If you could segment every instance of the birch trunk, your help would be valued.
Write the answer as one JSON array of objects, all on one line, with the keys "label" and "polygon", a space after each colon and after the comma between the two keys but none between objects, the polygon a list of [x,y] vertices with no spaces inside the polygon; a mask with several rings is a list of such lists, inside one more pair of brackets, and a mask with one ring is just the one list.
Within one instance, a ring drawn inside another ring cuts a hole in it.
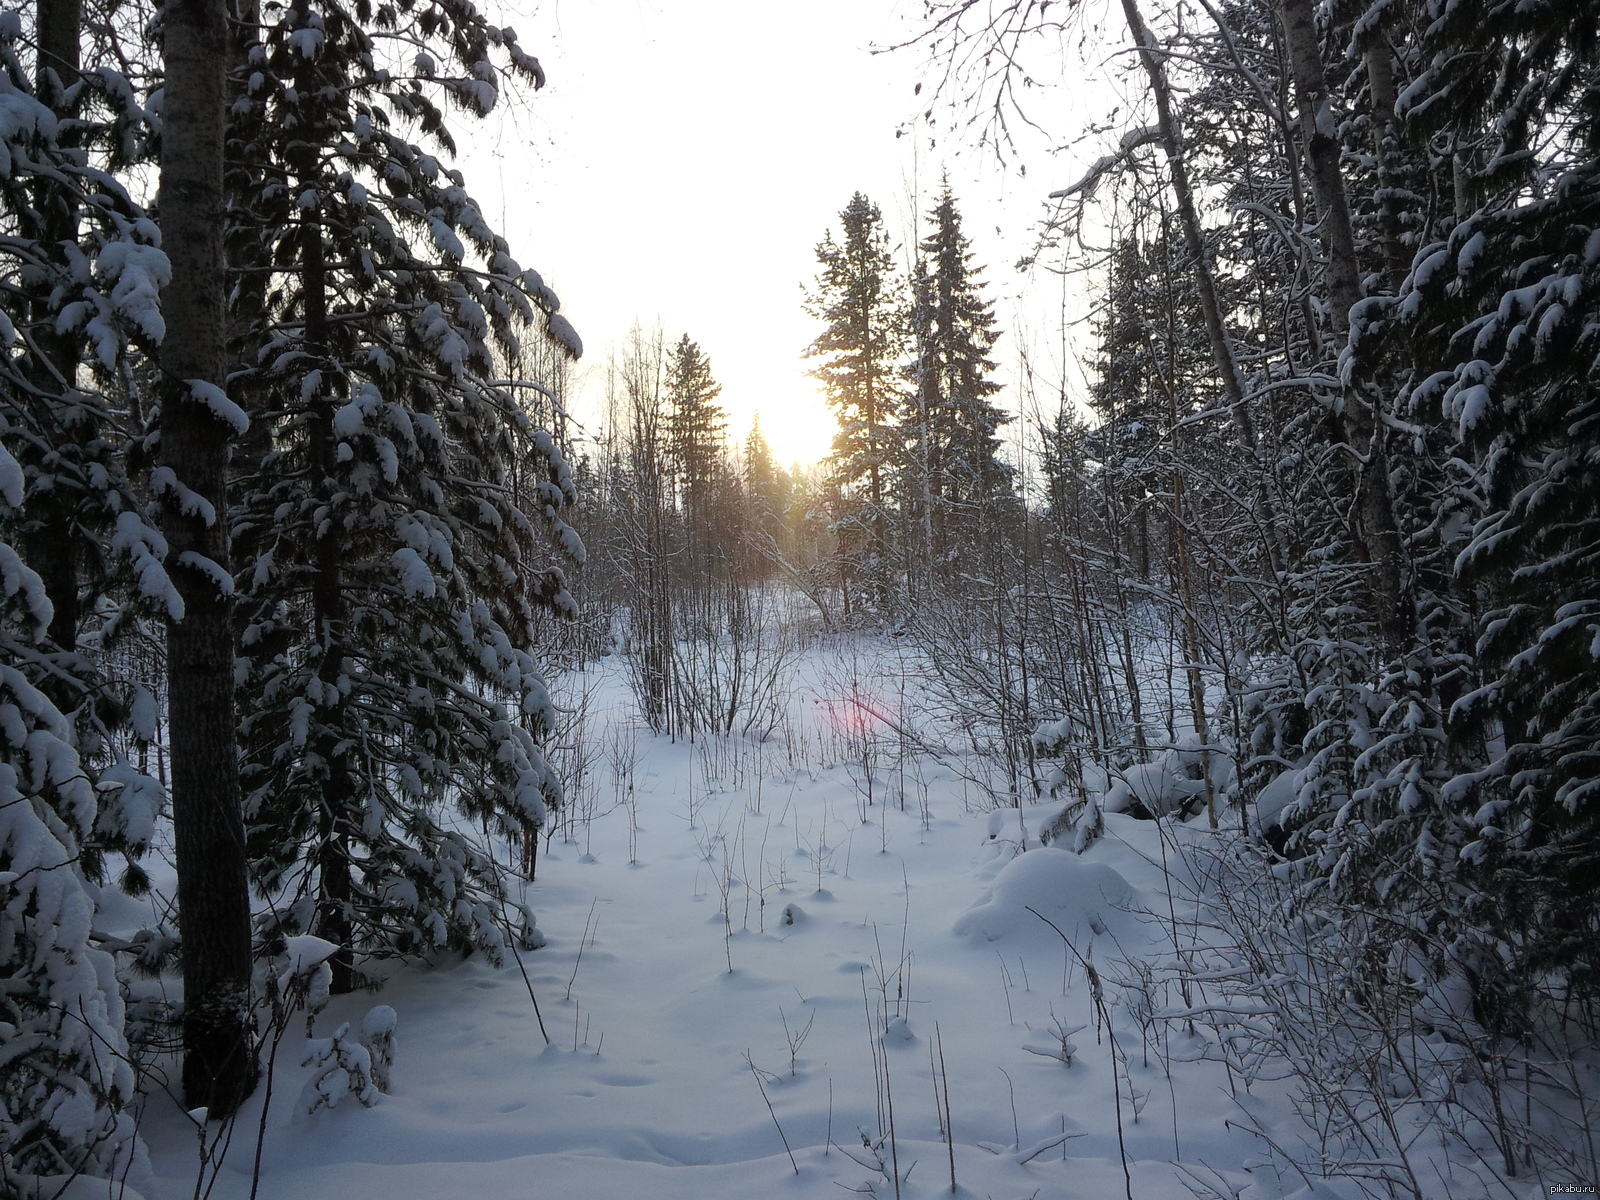
[{"label": "birch trunk", "polygon": [[1395,112],[1396,98],[1393,53],[1380,27],[1370,33],[1362,51],[1369,88],[1374,156],[1377,165],[1379,220],[1384,267],[1384,288],[1389,295],[1397,292],[1409,266],[1402,238],[1402,217],[1397,191],[1399,184],[1395,169],[1395,148],[1401,134]]},{"label": "birch trunk", "polygon": [[1122,0],[1122,8],[1155,100],[1159,129],[1187,249],[1194,262],[1194,272],[1214,362],[1229,402],[1232,419],[1241,444],[1253,454],[1256,447],[1256,434],[1244,397],[1244,389],[1231,340],[1227,334],[1194,198],[1181,136],[1174,112],[1170,85],[1155,42],[1139,11],[1137,0]]}]

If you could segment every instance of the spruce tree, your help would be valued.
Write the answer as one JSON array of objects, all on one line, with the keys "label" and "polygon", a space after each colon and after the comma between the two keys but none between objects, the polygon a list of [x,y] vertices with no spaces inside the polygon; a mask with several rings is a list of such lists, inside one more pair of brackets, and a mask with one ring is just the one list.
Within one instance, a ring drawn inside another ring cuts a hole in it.
[{"label": "spruce tree", "polygon": [[888,237],[879,208],[857,191],[840,214],[840,241],[830,231],[815,250],[821,270],[807,301],[807,311],[826,326],[808,350],[808,356],[819,361],[812,374],[823,383],[840,425],[830,460],[838,506],[832,523],[840,545],[847,599],[851,588],[868,587],[877,610],[886,611],[892,590],[894,548],[891,543],[893,486],[899,451],[895,426],[903,407],[896,367],[904,339],[902,305]]},{"label": "spruce tree", "polygon": [[725,534],[727,471],[722,457],[727,417],[716,401],[722,391],[712,374],[708,357],[686,333],[672,348],[666,382],[668,447],[689,560],[684,582],[701,588],[719,571],[715,559],[723,556],[730,543]]},{"label": "spruce tree", "polygon": [[[113,960],[94,938],[95,894],[83,868],[98,816],[94,777],[78,754],[76,730],[38,684],[61,679],[61,665],[44,640],[52,613],[41,578],[24,564],[12,546],[0,540],[0,709],[7,717],[0,745],[0,961],[7,983],[2,1010],[8,1051],[0,1065],[0,1186],[13,1186],[16,1174],[114,1176],[142,1154],[130,1112],[136,1082],[124,1029],[124,1009]],[[11,455],[0,447],[0,507],[15,514],[23,505],[23,472]]]},{"label": "spruce tree", "polygon": [[1455,702],[1451,724],[1460,766],[1444,791],[1469,827],[1471,841],[1462,852],[1474,885],[1463,912],[1476,944],[1469,965],[1502,999],[1521,1000],[1554,978],[1570,999],[1592,1005],[1600,984],[1600,737],[1600,469],[1600,85],[1600,6],[1585,0],[1565,6],[1485,5],[1472,13],[1442,10],[1422,41],[1428,71],[1406,94],[1405,117],[1446,142],[1471,149],[1449,164],[1462,205],[1446,235],[1420,248],[1399,300],[1373,317],[1398,316],[1416,357],[1432,368],[1406,395],[1411,406],[1458,437],[1457,488],[1479,511],[1455,565],[1483,609],[1477,652],[1482,684]]},{"label": "spruce tree", "polygon": [[743,452],[743,483],[749,506],[751,532],[757,543],[752,561],[764,565],[762,572],[776,560],[788,556],[787,515],[793,488],[791,477],[776,460],[762,429],[758,412],[746,439]]},{"label": "spruce tree", "polygon": [[357,986],[369,960],[446,946],[501,951],[508,922],[502,866],[470,835],[473,827],[520,841],[540,827],[561,789],[537,745],[554,717],[532,646],[539,612],[572,612],[560,560],[583,558],[583,546],[559,513],[574,498],[570,471],[552,436],[530,424],[503,372],[523,336],[550,337],[574,357],[582,348],[538,274],[521,269],[441,153],[453,150],[442,103],[482,116],[496,103],[501,64],[537,87],[544,75],[510,30],[492,26],[468,4],[428,5],[419,16],[384,8],[370,22],[341,4],[303,1],[275,13],[248,51],[248,77],[235,108],[234,244],[272,264],[274,283],[259,311],[237,309],[241,394],[271,437],[240,479],[235,522],[243,609],[241,700],[248,837],[261,891],[272,897],[269,936],[314,932],[343,947],[333,966],[336,990]]},{"label": "spruce tree", "polygon": [[923,548],[937,571],[961,563],[971,552],[1000,501],[1011,495],[1011,469],[999,460],[999,429],[1012,418],[991,401],[1001,388],[991,377],[996,365],[989,355],[1000,336],[992,306],[981,294],[983,287],[952,191],[946,183],[928,218],[933,228],[921,243],[910,312],[911,360],[906,372],[913,388],[905,416],[907,473],[918,482],[906,488],[906,503],[926,509],[920,515],[929,544]]}]

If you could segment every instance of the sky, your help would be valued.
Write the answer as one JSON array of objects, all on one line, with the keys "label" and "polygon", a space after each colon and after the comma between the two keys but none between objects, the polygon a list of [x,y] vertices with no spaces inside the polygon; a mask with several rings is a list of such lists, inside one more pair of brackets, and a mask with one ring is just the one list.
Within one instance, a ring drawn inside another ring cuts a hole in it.
[{"label": "sky", "polygon": [[1070,163],[1041,164],[1040,142],[1027,179],[980,148],[938,135],[917,118],[932,93],[916,94],[926,58],[917,49],[872,53],[914,33],[921,5],[890,0],[812,0],[800,5],[733,0],[560,0],[537,7],[520,0],[523,14],[501,12],[546,69],[548,85],[503,105],[489,125],[460,133],[469,185],[508,236],[518,260],[541,271],[586,343],[575,410],[594,414],[604,390],[605,361],[634,325],[695,339],[710,358],[734,439],[742,439],[755,413],[780,462],[815,462],[827,454],[836,424],[803,356],[820,327],[804,310],[804,290],[816,276],[815,248],[856,189],[875,200],[903,253],[913,210],[929,208],[942,171],[947,170],[1006,335],[1000,356],[1011,375],[1017,347],[1054,324],[1060,285],[1053,277],[1020,275],[1011,265],[1033,248],[1049,189],[1071,180]]}]

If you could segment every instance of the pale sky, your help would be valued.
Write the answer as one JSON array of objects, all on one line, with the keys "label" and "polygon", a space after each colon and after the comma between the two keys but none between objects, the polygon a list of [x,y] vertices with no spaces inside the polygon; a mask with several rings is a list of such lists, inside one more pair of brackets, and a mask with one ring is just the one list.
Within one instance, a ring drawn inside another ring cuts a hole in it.
[{"label": "pale sky", "polygon": [[950,139],[930,148],[928,126],[912,123],[929,98],[913,94],[924,65],[919,51],[870,52],[907,36],[921,5],[890,0],[813,0],[798,5],[727,0],[557,0],[524,17],[501,15],[548,72],[548,87],[504,107],[489,128],[473,131],[458,123],[469,187],[507,236],[519,261],[542,272],[586,343],[577,408],[599,403],[607,355],[635,324],[660,325],[670,342],[686,331],[709,355],[734,437],[741,440],[756,411],[780,461],[816,461],[828,452],[835,424],[801,355],[819,328],[804,312],[802,287],[816,276],[815,246],[858,188],[879,205],[896,240],[908,229],[914,176],[926,210],[943,168],[948,171],[1001,322],[1008,367],[1025,323],[1039,335],[1052,320],[1060,284],[1047,276],[1030,281],[1011,266],[1031,248],[1047,191],[1072,180],[1071,164],[1031,154],[1027,179],[1004,169],[982,150]]}]

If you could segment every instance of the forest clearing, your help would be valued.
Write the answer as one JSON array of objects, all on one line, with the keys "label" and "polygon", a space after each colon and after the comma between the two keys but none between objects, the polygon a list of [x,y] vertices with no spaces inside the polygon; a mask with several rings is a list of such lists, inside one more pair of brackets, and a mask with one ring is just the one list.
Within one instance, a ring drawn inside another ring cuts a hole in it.
[{"label": "forest clearing", "polygon": [[[681,0],[515,13],[525,34],[467,0],[44,0],[0,11],[0,1200],[245,1200],[305,1196],[936,1196],[1239,1200],[1531,1200],[1600,1183],[1600,9],[1594,0],[1017,0],[772,6]],[[571,269],[580,250],[598,265],[569,308],[524,251]]]},{"label": "forest clearing", "polygon": [[[931,759],[898,724],[923,720],[904,647],[884,639],[833,636],[788,665],[782,736],[671,741],[643,726],[615,658],[562,683],[575,711],[567,808],[540,848],[535,881],[519,890],[551,940],[498,966],[452,953],[392,978],[381,994],[338,997],[315,1017],[317,1037],[361,1022],[375,998],[398,1014],[395,1059],[382,1101],[372,1110],[335,1091],[344,1104],[307,1115],[325,1071],[302,1064],[300,1021],[286,1031],[260,1154],[260,1195],[559,1195],[671,1197],[825,1195],[1049,1197],[1334,1196],[1345,1192],[1306,1186],[1288,1158],[1369,1163],[1379,1148],[1346,1132],[1321,1145],[1294,1105],[1326,1103],[1296,1080],[1315,1042],[1334,1030],[1336,995],[1305,996],[1303,1010],[1280,1013],[1309,1037],[1278,1037],[1255,1025],[1271,1000],[1246,985],[1228,908],[1212,891],[1239,845],[1231,812],[1216,835],[1198,810],[1159,822],[1108,812],[1104,832],[1082,855],[1040,842],[1068,801],[995,808],[972,759]],[[1442,1035],[1424,1053],[1388,1064],[1419,1089],[1352,1101],[1366,1109],[1387,1103],[1405,1146],[1395,1157],[1449,1196],[1495,1195],[1479,1181],[1493,1146],[1473,1131],[1473,1099],[1449,1095],[1456,1042]],[[225,1159],[200,1167],[194,1127],[175,1106],[152,1107],[143,1126],[161,1194],[185,1193],[198,1173],[218,1200],[251,1194],[262,1091],[241,1110]],[[1434,1021],[1471,1021],[1434,996]]]}]

